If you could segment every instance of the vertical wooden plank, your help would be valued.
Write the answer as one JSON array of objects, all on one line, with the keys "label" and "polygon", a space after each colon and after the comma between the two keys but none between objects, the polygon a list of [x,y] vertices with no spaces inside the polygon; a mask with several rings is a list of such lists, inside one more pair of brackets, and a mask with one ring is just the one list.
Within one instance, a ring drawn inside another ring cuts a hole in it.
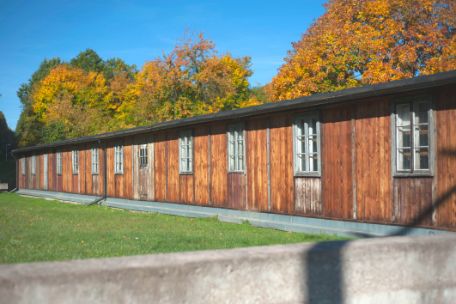
[{"label": "vertical wooden plank", "polygon": [[264,118],[259,119],[252,119],[247,121],[246,134],[247,132],[246,139],[248,143],[248,148],[246,157],[247,161],[247,168],[248,172],[247,179],[248,179],[247,206],[248,210],[255,210],[268,211],[268,185],[267,144],[267,131],[268,119]]},{"label": "vertical wooden plank", "polygon": [[165,201],[166,195],[166,176],[165,172],[166,168],[166,134],[163,132],[156,134],[154,145],[155,145],[154,154],[155,154],[154,161],[155,175],[154,173],[155,179],[155,199],[159,201]]},{"label": "vertical wooden plank", "polygon": [[321,181],[320,177],[295,177],[294,181],[295,183],[295,212],[300,214],[311,215],[320,215],[322,211],[321,194]]},{"label": "vertical wooden plank", "polygon": [[116,190],[115,186],[114,165],[114,146],[112,142],[109,142],[106,147],[107,159],[106,165],[107,167],[107,188],[108,196],[112,197],[116,197],[115,188]]},{"label": "vertical wooden plank", "polygon": [[322,161],[323,165],[322,180],[322,190],[324,193],[323,210],[323,214],[328,217],[335,218],[342,218],[347,219],[352,217],[353,204],[352,173],[352,163],[351,142],[352,138],[351,131],[351,112],[350,114],[351,105],[344,105],[325,109],[322,113]]},{"label": "vertical wooden plank", "polygon": [[194,131],[194,179],[195,203],[202,205],[208,205],[209,201],[209,180],[208,161],[209,137],[209,127],[206,125],[196,127]]},{"label": "vertical wooden plank", "polygon": [[395,221],[397,224],[406,225],[415,224],[419,226],[428,226],[432,225],[432,212],[425,212],[431,210],[432,202],[432,177],[414,177],[410,178],[395,178],[393,183],[394,185],[394,200],[395,208],[398,212],[395,216]]},{"label": "vertical wooden plank", "polygon": [[358,103],[356,106],[355,124],[356,136],[354,137],[355,159],[355,176],[356,192],[353,194],[357,196],[357,218],[366,221],[389,222],[392,216],[391,185],[392,174],[391,169],[391,145],[390,122],[390,105],[388,99],[384,98],[379,98],[366,102]]},{"label": "vertical wooden plank", "polygon": [[293,190],[294,186],[293,171],[293,158],[291,118],[288,114],[276,114],[271,119],[270,135],[271,171],[271,205],[272,211],[280,213],[293,213],[294,205],[294,194]]},{"label": "vertical wooden plank", "polygon": [[132,152],[133,138],[131,137],[126,137],[124,140],[124,170],[122,184],[124,191],[123,197],[129,199],[133,199],[133,194],[132,173],[132,162],[133,164],[132,156]]},{"label": "vertical wooden plank", "polygon": [[438,90],[438,96],[435,101],[435,106],[436,110],[434,115],[435,119],[436,133],[436,161],[435,166],[436,172],[435,176],[436,192],[434,204],[436,225],[440,227],[456,228],[456,130],[456,90],[453,86],[448,86]]},{"label": "vertical wooden plank", "polygon": [[178,134],[176,130],[171,130],[167,132],[168,151],[167,156],[167,195],[167,201],[174,202],[180,202],[179,183],[179,165],[178,161],[179,157],[178,146]]},{"label": "vertical wooden plank", "polygon": [[211,171],[211,186],[211,199],[214,206],[225,206],[227,199],[227,187],[228,183],[227,178],[227,155],[226,148],[227,150],[226,128],[225,123],[215,123],[211,125],[211,157],[210,161]]}]

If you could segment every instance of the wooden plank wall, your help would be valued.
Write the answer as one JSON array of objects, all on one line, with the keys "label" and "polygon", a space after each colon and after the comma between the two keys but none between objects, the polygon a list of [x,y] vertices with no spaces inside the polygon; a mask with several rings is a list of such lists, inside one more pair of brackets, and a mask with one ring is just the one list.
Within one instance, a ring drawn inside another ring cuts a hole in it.
[{"label": "wooden plank wall", "polygon": [[322,149],[322,171],[323,215],[330,218],[349,219],[353,217],[353,197],[352,164],[352,129],[351,118],[352,114],[351,107],[346,105],[324,109],[322,112],[321,144],[324,149]]},{"label": "wooden plank wall", "polygon": [[270,168],[271,198],[271,211],[279,213],[293,213],[294,191],[293,192],[294,185],[292,135],[292,126],[291,128],[292,116],[289,114],[278,114],[271,119],[270,132]]},{"label": "wooden plank wall", "polygon": [[167,167],[166,165],[167,161],[167,157],[168,143],[166,139],[166,133],[162,132],[155,134],[154,146],[155,156],[154,163],[155,170],[154,168],[155,194],[155,200],[160,201],[165,201],[167,192]]},{"label": "wooden plank wall", "polygon": [[435,103],[436,136],[437,142],[436,152],[437,156],[437,160],[435,166],[436,171],[434,187],[436,187],[434,201],[436,212],[436,224],[440,226],[456,228],[456,128],[455,124],[456,120],[456,88],[448,86],[436,92],[437,97]]},{"label": "wooden plank wall", "polygon": [[392,220],[392,210],[391,187],[392,174],[391,169],[391,140],[390,117],[391,106],[389,100],[382,98],[372,100],[357,104],[355,109],[354,138],[354,162],[355,171],[354,182],[356,186],[356,218],[365,221],[370,221],[387,222]]},{"label": "wooden plank wall", "polygon": [[[456,98],[455,89],[448,87],[434,91],[435,96],[436,158],[434,177],[394,177],[391,166],[393,143],[391,136],[391,105],[401,97],[397,96],[375,98],[354,104],[349,103],[321,109],[321,177],[294,177],[293,166],[293,140],[292,123],[297,112],[283,112],[272,115],[249,118],[244,121],[246,132],[246,173],[229,173],[227,166],[227,125],[231,122],[213,122],[192,127],[194,138],[194,163],[193,174],[179,174],[179,129],[156,132],[150,140],[150,180],[144,182],[138,170],[138,146],[145,140],[143,135],[108,142],[106,147],[108,180],[107,188],[109,196],[221,207],[226,208],[370,222],[375,223],[392,223],[406,225],[419,220],[421,226],[456,228],[456,135],[454,124],[456,120]],[[103,150],[99,150],[100,175],[91,175],[90,145],[83,145],[80,149],[80,174],[72,174],[71,151],[74,147],[62,149],[63,175],[56,176],[56,151],[48,151],[48,190],[103,195]],[[26,155],[26,175],[18,178],[20,188],[31,188],[42,187],[43,157],[37,157],[37,179],[31,176],[31,155]],[[114,146],[117,142],[124,145],[124,174],[114,174]],[[21,173],[21,161],[17,167]],[[422,215],[429,208],[430,213]]]},{"label": "wooden plank wall", "polygon": [[209,165],[210,153],[209,147],[211,139],[211,130],[209,125],[204,125],[194,128],[194,137],[193,141],[194,145],[194,190],[195,192],[194,203],[200,205],[211,205],[209,186],[210,169]]},{"label": "wooden plank wall", "polygon": [[214,206],[222,207],[226,206],[227,198],[227,188],[228,182],[227,177],[227,146],[226,125],[223,123],[215,123],[211,125],[211,148],[210,152],[211,156],[210,163],[211,170],[210,177],[210,187],[211,201]]},{"label": "wooden plank wall", "polygon": [[248,187],[247,198],[247,209],[254,211],[268,211],[268,188],[267,155],[267,129],[269,126],[269,122],[268,118],[259,118],[255,119],[249,120],[246,128],[247,132],[246,141],[248,145],[248,152],[246,156],[246,165],[248,169],[247,182]]}]

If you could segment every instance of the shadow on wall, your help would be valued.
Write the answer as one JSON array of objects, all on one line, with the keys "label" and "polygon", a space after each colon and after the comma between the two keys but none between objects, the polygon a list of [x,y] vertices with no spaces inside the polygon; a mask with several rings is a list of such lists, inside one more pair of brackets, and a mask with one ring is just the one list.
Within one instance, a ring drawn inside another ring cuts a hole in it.
[{"label": "shadow on wall", "polygon": [[[350,241],[334,242],[317,243],[309,250],[307,255],[303,261],[303,269],[306,269],[304,281],[307,287],[307,297],[304,302],[309,304],[344,303],[346,297],[344,293],[345,291],[343,255],[343,250]],[[409,234],[412,228],[420,224],[427,218],[440,208],[450,201],[449,199],[456,193],[456,185],[454,185],[434,200],[430,207],[424,210],[417,216],[406,226],[397,230],[397,231],[388,236],[399,236]],[[440,151],[440,154],[450,157],[456,157],[456,150],[446,150]]]}]

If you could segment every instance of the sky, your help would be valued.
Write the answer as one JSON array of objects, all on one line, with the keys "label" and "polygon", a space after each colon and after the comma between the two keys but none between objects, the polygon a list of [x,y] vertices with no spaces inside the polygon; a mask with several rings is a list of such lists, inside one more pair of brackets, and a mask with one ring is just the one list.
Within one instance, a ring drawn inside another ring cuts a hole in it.
[{"label": "sky", "polygon": [[41,0],[0,0],[0,109],[5,115],[10,128],[14,130],[22,108],[16,93],[21,84],[26,83],[43,59],[57,57],[67,61],[89,47],[94,50],[104,59],[119,57],[129,64],[135,64],[139,69],[146,62],[169,52],[185,35],[203,33],[205,37],[213,41],[219,54],[230,53],[236,57],[251,56],[253,75],[249,78],[252,85],[263,85],[269,82],[283,63],[288,51],[292,48],[291,43],[298,41],[306,30],[318,17],[324,13],[323,0],[280,1],[189,1],[99,1],[57,0],[53,1]]}]

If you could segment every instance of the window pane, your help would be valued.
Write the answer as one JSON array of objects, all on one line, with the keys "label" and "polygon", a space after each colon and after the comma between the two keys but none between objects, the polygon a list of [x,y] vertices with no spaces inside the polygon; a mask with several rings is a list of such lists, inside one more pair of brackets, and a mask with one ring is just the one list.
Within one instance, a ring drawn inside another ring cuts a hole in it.
[{"label": "window pane", "polygon": [[426,148],[421,148],[423,149],[419,149],[415,150],[415,169],[429,169],[429,156],[428,149]]},{"label": "window pane", "polygon": [[411,112],[410,105],[408,104],[400,104],[396,106],[397,118],[397,126],[409,126],[411,121],[410,116],[411,116]]},{"label": "window pane", "polygon": [[317,133],[317,121],[314,119],[310,119],[308,125],[309,129],[308,134],[311,135],[316,135]]},{"label": "window pane", "polygon": [[318,171],[318,154],[311,154],[309,157],[309,162],[310,166],[309,171]]},{"label": "window pane", "polygon": [[411,132],[410,127],[398,127],[397,141],[397,147],[399,148],[408,147],[406,148],[411,147]]},{"label": "window pane", "polygon": [[410,170],[411,168],[411,150],[409,149],[399,149],[398,154],[398,158],[397,169],[400,170]]},{"label": "window pane", "polygon": [[418,138],[417,142],[421,147],[425,146],[429,146],[429,140],[428,127],[427,125],[423,125],[418,128],[417,129]]},{"label": "window pane", "polygon": [[430,108],[430,104],[427,102],[420,102],[422,103],[418,103],[415,110],[416,114],[415,115],[416,123],[419,124],[428,123],[428,113]]}]

